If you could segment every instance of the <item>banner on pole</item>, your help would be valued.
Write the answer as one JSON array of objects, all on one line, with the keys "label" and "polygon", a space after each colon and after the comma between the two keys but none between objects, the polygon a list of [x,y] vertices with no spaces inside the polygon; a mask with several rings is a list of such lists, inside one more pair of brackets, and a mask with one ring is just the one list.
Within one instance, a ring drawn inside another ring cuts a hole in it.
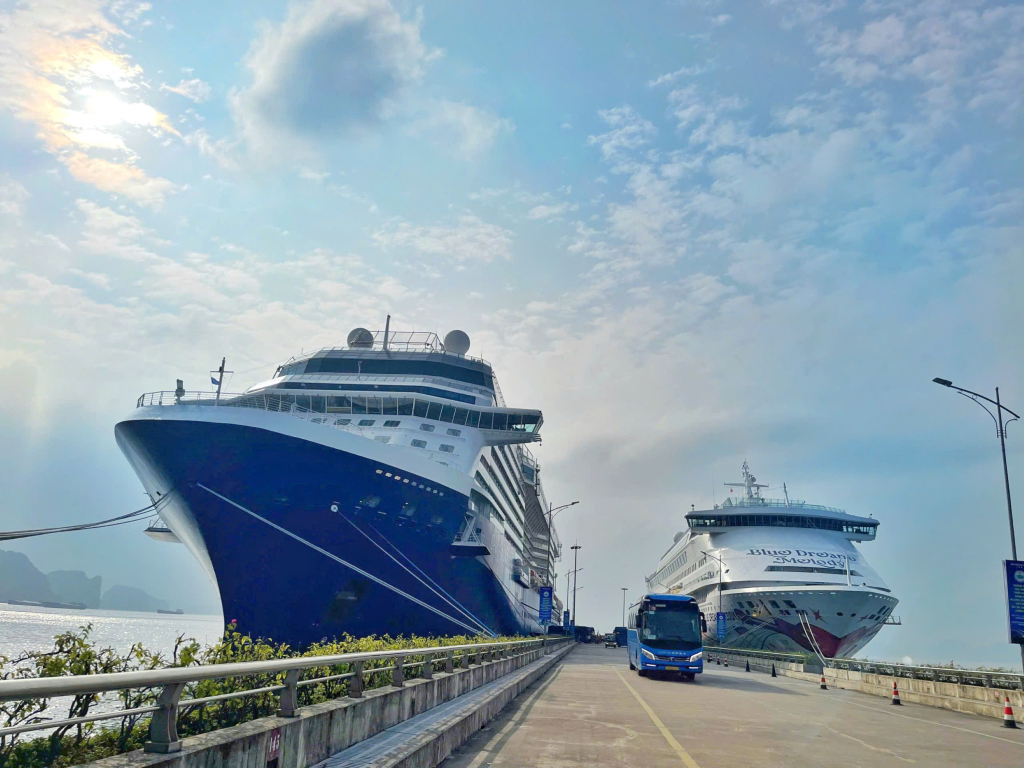
[{"label": "banner on pole", "polygon": [[1009,637],[1009,642],[1015,644],[1024,644],[1024,561],[1004,560],[1004,585],[1007,606]]},{"label": "banner on pole", "polygon": [[717,612],[716,617],[716,623],[717,639],[720,641],[724,640],[726,635],[726,614],[723,612]]},{"label": "banner on pole", "polygon": [[539,596],[540,600],[539,607],[539,620],[540,624],[545,625],[550,623],[552,618],[552,610],[553,588],[550,586],[544,586],[539,589]]}]

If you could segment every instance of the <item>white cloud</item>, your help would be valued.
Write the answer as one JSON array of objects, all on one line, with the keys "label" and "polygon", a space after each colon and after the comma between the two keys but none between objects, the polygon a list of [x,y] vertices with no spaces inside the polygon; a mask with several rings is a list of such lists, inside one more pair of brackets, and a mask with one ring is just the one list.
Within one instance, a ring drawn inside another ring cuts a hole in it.
[{"label": "white cloud", "polygon": [[539,205],[532,208],[527,212],[527,218],[536,220],[539,219],[546,219],[559,216],[570,211],[578,211],[579,207],[578,204],[571,204],[567,202],[563,202],[552,205]]},{"label": "white cloud", "polygon": [[502,133],[510,133],[515,131],[515,124],[510,120],[498,117],[484,110],[467,104],[441,100],[430,103],[427,107],[423,116],[413,121],[409,130],[414,135],[426,134],[442,145],[449,145],[459,154],[468,159],[475,158],[491,147]]},{"label": "white cloud", "polygon": [[212,90],[209,84],[200,79],[191,79],[187,80],[181,80],[176,86],[172,86],[165,83],[160,86],[160,90],[177,94],[189,99],[197,103],[201,103],[210,99],[212,95]]},{"label": "white cloud", "polygon": [[239,163],[235,156],[235,151],[238,143],[225,139],[214,140],[205,129],[200,128],[193,132],[182,137],[187,145],[196,147],[202,156],[209,157],[226,170],[235,170],[239,169]]},{"label": "white cloud", "polygon": [[161,258],[144,246],[141,241],[153,239],[153,233],[149,230],[134,216],[120,214],[110,208],[98,205],[88,200],[78,199],[75,205],[85,218],[81,238],[78,244],[82,249],[89,253],[137,262],[155,261]]},{"label": "white cloud", "polygon": [[485,222],[475,215],[463,213],[453,225],[414,226],[405,222],[374,232],[373,239],[384,249],[407,247],[419,253],[458,263],[482,262],[486,263],[511,259],[512,232],[496,225]]},{"label": "white cloud", "polygon": [[315,0],[305,3],[291,2],[285,22],[279,25],[266,25],[244,59],[252,77],[252,85],[233,94],[233,110],[248,140],[256,147],[264,146],[282,135],[315,140],[327,139],[376,125],[395,112],[396,104],[421,77],[430,53],[420,38],[419,21],[405,21],[387,0]]},{"label": "white cloud", "polygon": [[30,196],[28,190],[20,183],[8,177],[0,177],[0,215],[19,218],[23,212],[24,203]]},{"label": "white cloud", "polygon": [[166,195],[174,190],[174,184],[166,179],[148,176],[144,171],[132,165],[116,163],[77,152],[64,158],[64,162],[71,174],[77,179],[109,193],[122,195],[141,205],[158,209],[162,204]]},{"label": "white cloud", "polygon": [[684,67],[669,73],[663,74],[647,82],[648,88],[653,88],[664,84],[671,83],[682,77],[693,77],[702,74],[708,70],[702,66],[694,66],[692,67]]},{"label": "white cloud", "polygon": [[627,152],[638,149],[646,145],[656,133],[655,125],[642,117],[629,105],[599,111],[599,116],[612,129],[605,134],[588,136],[588,144],[599,146],[605,159],[614,159],[623,157]]}]

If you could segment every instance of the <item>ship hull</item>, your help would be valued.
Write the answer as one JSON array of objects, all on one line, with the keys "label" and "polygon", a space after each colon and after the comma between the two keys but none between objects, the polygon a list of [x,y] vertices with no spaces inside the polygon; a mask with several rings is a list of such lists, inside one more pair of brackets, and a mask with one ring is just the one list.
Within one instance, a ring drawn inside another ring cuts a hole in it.
[{"label": "ship hull", "polygon": [[206,569],[219,590],[225,622],[236,622],[241,632],[299,646],[342,635],[454,635],[482,629],[501,634],[539,633],[537,593],[514,580],[512,548],[483,520],[478,522],[488,554],[479,557],[453,554],[452,541],[465,523],[469,495],[422,462],[402,460],[410,450],[375,444],[362,453],[329,444],[330,440],[369,441],[280,414],[256,414],[230,408],[204,408],[200,417],[185,410],[178,418],[168,418],[166,407],[158,419],[142,413],[117,425],[114,433],[121,448],[159,508],[161,517]]}]

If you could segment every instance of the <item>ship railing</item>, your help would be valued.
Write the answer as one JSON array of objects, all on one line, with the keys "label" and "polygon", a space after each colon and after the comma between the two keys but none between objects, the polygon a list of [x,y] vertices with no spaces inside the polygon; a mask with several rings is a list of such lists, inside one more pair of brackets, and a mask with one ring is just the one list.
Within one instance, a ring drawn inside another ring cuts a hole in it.
[{"label": "ship railing", "polygon": [[803,501],[793,500],[786,501],[781,499],[758,498],[751,499],[742,498],[738,499],[727,499],[717,507],[719,510],[737,508],[742,509],[770,507],[775,508],[788,508],[799,510],[828,511],[826,512],[846,514],[845,510],[821,505],[809,504]]},{"label": "ship railing", "polygon": [[285,365],[331,352],[363,353],[368,352],[384,353],[389,352],[440,354],[446,354],[486,364],[490,367],[490,363],[483,358],[467,354],[459,355],[446,351],[440,338],[434,332],[413,332],[393,331],[388,334],[387,350],[384,349],[384,330],[372,331],[373,341],[372,346],[362,347],[339,347],[335,346],[325,347],[309,352],[304,352],[299,356],[293,356],[281,365]]},{"label": "ship railing", "polygon": [[[825,664],[831,668],[894,677],[960,684],[1011,690],[1024,690],[1024,675],[996,670],[908,665],[889,662],[825,657]],[[820,663],[812,653],[785,653],[726,647],[705,646],[705,651],[755,658],[791,663]]]},{"label": "ship railing", "polygon": [[[375,682],[400,688],[412,678],[430,679],[437,673],[453,674],[456,668],[464,669],[498,660],[519,657],[539,651],[546,655],[570,642],[572,638],[548,637],[525,640],[492,642],[270,660],[75,676],[0,680],[0,703],[145,690],[154,691],[152,705],[96,713],[79,717],[55,720],[36,718],[25,724],[0,728],[0,739],[24,733],[108,720],[152,715],[144,751],[162,753],[179,752],[181,745],[177,730],[178,713],[228,700],[270,693],[279,695],[278,717],[299,717],[299,688],[334,681],[346,681],[344,695],[354,699],[361,698],[369,683]],[[212,696],[195,698],[183,697],[191,685],[205,680],[242,678],[269,674],[276,676],[276,684]],[[336,668],[337,673],[303,678],[303,672],[313,669]]]}]

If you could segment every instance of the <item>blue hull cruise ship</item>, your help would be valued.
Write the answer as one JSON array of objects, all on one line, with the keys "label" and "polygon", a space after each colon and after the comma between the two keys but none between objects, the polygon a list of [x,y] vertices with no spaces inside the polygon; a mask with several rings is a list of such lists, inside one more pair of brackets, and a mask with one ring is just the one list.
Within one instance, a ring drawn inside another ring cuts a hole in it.
[{"label": "blue hull cruise ship", "polygon": [[[236,621],[242,632],[299,646],[341,635],[544,634],[551,619],[541,615],[541,590],[554,582],[553,564],[562,556],[541,486],[538,464],[525,445],[540,440],[541,411],[506,407],[490,364],[468,356],[469,337],[455,330],[442,341],[434,334],[374,332],[359,328],[349,334],[347,347],[324,349],[287,361],[271,379],[238,394],[185,392],[184,388],[142,395],[133,414],[115,426],[116,440],[157,508],[161,522],[146,531],[154,538],[185,544],[218,587],[226,622]],[[562,605],[555,597],[550,610],[556,622]]]}]

